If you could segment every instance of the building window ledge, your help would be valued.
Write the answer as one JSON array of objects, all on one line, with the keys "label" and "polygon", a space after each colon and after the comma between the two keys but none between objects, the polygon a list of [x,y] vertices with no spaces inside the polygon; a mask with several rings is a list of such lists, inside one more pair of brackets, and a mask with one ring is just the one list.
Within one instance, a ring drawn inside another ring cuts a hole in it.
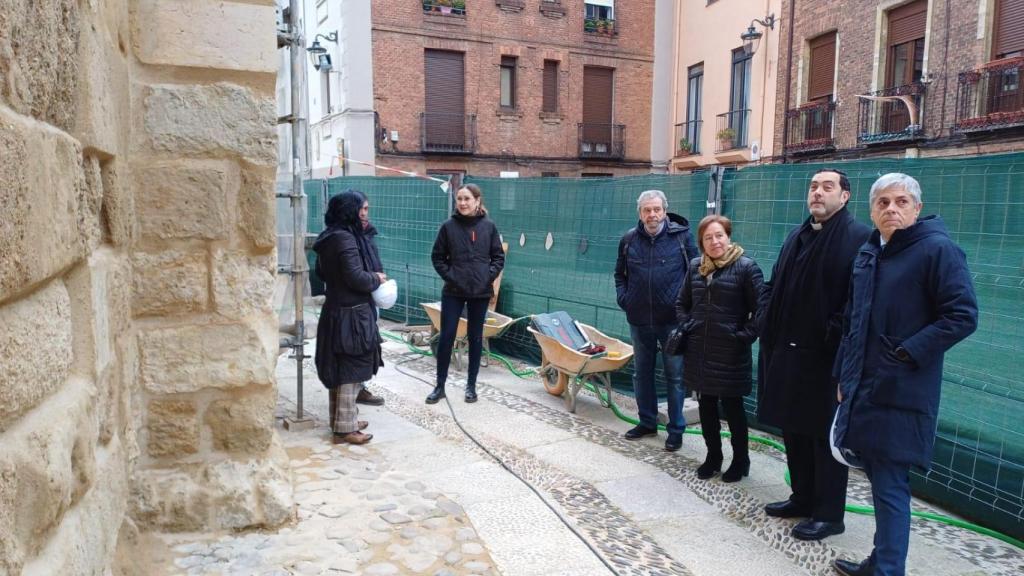
[{"label": "building window ledge", "polygon": [[540,12],[545,16],[551,18],[560,18],[564,17],[566,13],[566,9],[562,4],[560,0],[541,0],[539,8]]},{"label": "building window ledge", "polygon": [[495,4],[503,11],[508,12],[521,12],[525,7],[525,0],[495,0]]},{"label": "building window ledge", "polygon": [[544,124],[556,125],[562,123],[565,117],[561,112],[547,112],[541,111],[539,117]]},{"label": "building window ledge", "polygon": [[503,122],[518,122],[523,115],[522,111],[516,108],[499,107],[496,111],[496,116]]}]

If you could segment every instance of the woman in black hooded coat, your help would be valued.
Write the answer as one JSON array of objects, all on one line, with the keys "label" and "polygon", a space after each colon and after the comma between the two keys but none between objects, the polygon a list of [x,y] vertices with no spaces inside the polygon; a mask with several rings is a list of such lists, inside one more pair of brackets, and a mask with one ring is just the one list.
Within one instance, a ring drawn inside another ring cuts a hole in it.
[{"label": "woman in black hooded coat", "polygon": [[316,272],[326,285],[326,299],[319,319],[315,360],[319,378],[331,394],[331,424],[334,443],[365,444],[373,435],[360,432],[368,423],[356,419],[358,412],[355,400],[363,381],[369,380],[382,365],[381,341],[376,322],[372,292],[387,278],[383,273],[375,272],[371,259],[371,247],[359,217],[364,201],[363,195],[351,190],[331,198],[324,219],[326,228],[318,237],[313,248],[317,255]]}]

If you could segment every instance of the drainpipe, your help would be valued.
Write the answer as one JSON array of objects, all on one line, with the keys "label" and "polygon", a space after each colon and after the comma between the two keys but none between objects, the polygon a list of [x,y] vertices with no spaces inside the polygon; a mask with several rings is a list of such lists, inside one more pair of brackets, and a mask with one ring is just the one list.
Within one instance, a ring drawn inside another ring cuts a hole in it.
[{"label": "drainpipe", "polygon": [[785,152],[785,144],[788,140],[788,134],[789,128],[786,119],[786,113],[790,107],[791,89],[791,81],[792,61],[794,38],[794,27],[795,8],[796,0],[790,0],[790,8],[787,22],[788,26],[788,48],[786,72],[786,79],[783,114],[782,153],[782,163],[787,163],[787,158]]}]

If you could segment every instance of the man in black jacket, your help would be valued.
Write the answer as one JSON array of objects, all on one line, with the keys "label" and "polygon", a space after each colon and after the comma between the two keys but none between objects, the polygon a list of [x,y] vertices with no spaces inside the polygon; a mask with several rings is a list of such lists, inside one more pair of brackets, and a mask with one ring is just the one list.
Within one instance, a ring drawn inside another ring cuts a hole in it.
[{"label": "man in black jacket", "polygon": [[[634,388],[640,423],[625,433],[625,439],[634,440],[657,434],[657,397],[655,385],[656,358],[659,347],[663,350],[669,334],[675,327],[675,301],[687,271],[689,261],[699,255],[686,219],[667,212],[667,199],[661,190],[648,190],[641,193],[637,201],[640,220],[635,228],[628,230],[620,241],[614,277],[618,304],[627,314],[634,351]],[[684,390],[682,382],[682,357],[662,353],[666,383],[669,421],[665,449],[674,452],[681,447],[685,423],[683,415]]]},{"label": "man in black jacket", "polygon": [[856,221],[846,206],[851,194],[849,178],[839,170],[828,168],[817,171],[812,178],[807,199],[810,215],[804,223],[790,233],[782,247],[767,286],[768,302],[762,320],[758,375],[758,417],[760,422],[783,429],[792,493],[788,500],[765,505],[765,513],[775,517],[802,517],[807,518],[792,529],[792,536],[802,540],[817,540],[845,531],[844,512],[848,470],[832,458],[828,440],[828,431],[837,405],[831,371],[840,340],[842,314],[847,297],[852,261],[871,231],[867,226]]}]

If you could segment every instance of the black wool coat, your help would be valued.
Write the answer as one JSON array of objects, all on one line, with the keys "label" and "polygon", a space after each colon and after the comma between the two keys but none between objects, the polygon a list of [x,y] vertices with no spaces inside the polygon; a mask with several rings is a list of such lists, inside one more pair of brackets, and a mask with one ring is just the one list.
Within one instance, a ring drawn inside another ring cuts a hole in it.
[{"label": "black wool coat", "polygon": [[706,394],[724,397],[739,397],[750,393],[752,388],[752,364],[751,345],[757,338],[756,316],[763,301],[763,274],[756,262],[742,255],[736,262],[714,272],[710,279],[699,273],[700,257],[692,260],[676,302],[677,321],[688,332],[684,357],[684,382],[687,389]]},{"label": "black wool coat", "polygon": [[366,239],[359,240],[352,231],[342,228],[331,228],[321,234],[314,245],[317,255],[316,272],[326,283],[326,299],[319,318],[315,361],[320,381],[328,388],[369,380],[382,365],[381,342],[371,293],[380,285],[379,277],[371,270]]},{"label": "black wool coat", "polygon": [[[831,374],[841,335],[843,310],[847,299],[852,263],[860,247],[868,238],[871,229],[854,219],[853,215],[844,207],[825,222],[819,232],[811,232],[811,217],[791,232],[782,247],[766,289],[767,302],[760,327],[761,340],[758,365],[758,420],[787,431],[826,438],[837,405],[836,386]],[[812,237],[807,249],[801,249],[802,242]]]},{"label": "black wool coat", "polygon": [[431,255],[432,263],[437,273],[444,281],[443,294],[468,299],[490,298],[493,294],[493,282],[503,269],[505,258],[498,231],[494,223],[484,213],[469,217],[456,213],[443,224],[437,234]]}]

